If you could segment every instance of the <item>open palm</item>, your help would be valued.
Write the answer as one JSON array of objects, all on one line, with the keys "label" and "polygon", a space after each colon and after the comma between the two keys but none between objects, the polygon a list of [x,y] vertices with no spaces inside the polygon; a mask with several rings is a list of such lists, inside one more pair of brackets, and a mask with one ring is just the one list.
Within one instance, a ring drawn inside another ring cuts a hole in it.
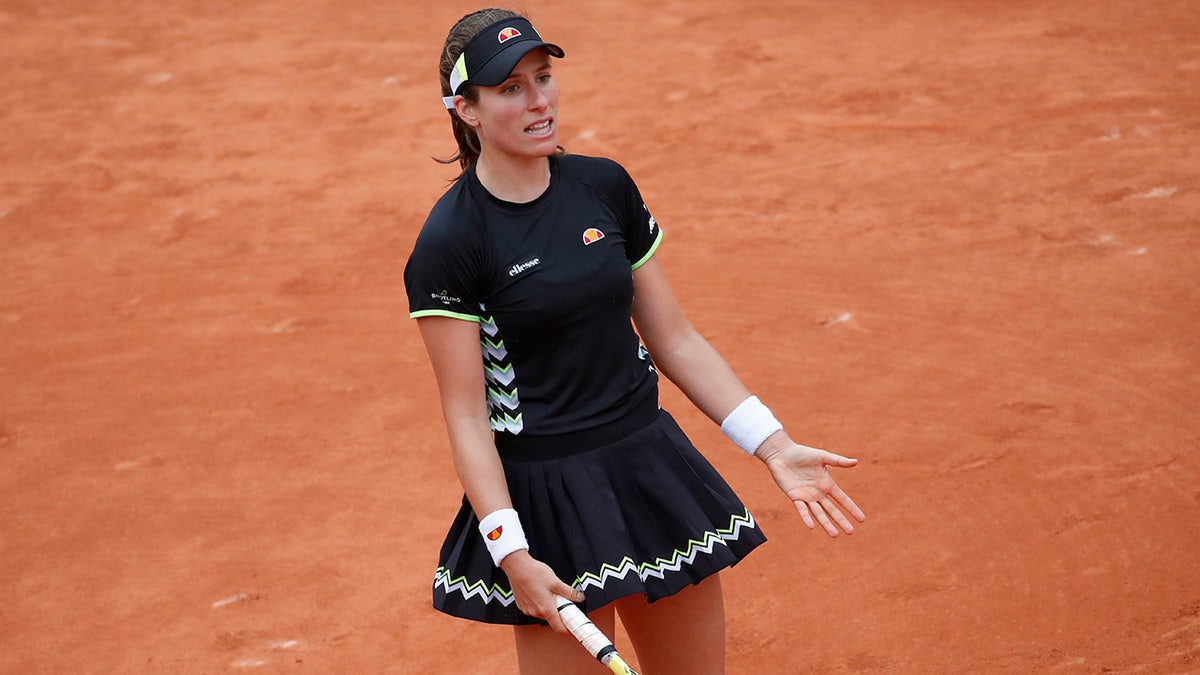
[{"label": "open palm", "polygon": [[792,443],[769,454],[763,459],[777,485],[795,505],[803,521],[812,530],[819,524],[829,536],[836,537],[843,531],[848,534],[853,533],[854,526],[847,514],[860,522],[865,521],[865,514],[837,484],[829,472],[828,467],[848,468],[857,465],[857,460],[807,446]]}]

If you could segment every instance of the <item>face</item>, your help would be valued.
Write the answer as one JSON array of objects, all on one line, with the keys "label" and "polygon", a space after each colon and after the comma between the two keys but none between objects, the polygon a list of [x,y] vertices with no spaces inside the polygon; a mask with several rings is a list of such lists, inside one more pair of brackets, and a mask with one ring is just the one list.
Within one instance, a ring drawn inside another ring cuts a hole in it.
[{"label": "face", "polygon": [[554,153],[557,147],[557,123],[558,87],[551,74],[550,56],[540,47],[525,55],[505,81],[494,87],[479,87],[479,102],[472,104],[460,98],[458,104],[459,116],[477,131],[484,155],[495,152],[513,157],[524,158],[546,157]]}]

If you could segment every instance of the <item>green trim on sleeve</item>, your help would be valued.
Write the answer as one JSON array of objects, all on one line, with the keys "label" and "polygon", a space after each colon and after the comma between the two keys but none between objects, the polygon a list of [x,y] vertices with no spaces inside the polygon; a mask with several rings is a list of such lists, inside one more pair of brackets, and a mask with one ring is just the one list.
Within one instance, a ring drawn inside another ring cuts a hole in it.
[{"label": "green trim on sleeve", "polygon": [[636,270],[647,262],[654,254],[661,243],[664,235],[663,230],[659,228],[654,242],[647,253],[640,259],[633,264],[631,269]]},{"label": "green trim on sleeve", "polygon": [[482,319],[478,316],[442,310],[418,310],[410,313],[410,318],[415,319],[434,316],[439,316],[479,323]]}]

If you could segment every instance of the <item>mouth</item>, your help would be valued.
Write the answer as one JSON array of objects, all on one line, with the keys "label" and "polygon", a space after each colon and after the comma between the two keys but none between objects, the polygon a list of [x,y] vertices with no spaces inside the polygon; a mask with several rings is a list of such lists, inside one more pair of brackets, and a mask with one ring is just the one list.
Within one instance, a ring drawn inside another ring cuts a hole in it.
[{"label": "mouth", "polygon": [[553,119],[546,119],[535,123],[525,128],[523,132],[530,136],[539,137],[545,137],[550,135],[553,131]]}]

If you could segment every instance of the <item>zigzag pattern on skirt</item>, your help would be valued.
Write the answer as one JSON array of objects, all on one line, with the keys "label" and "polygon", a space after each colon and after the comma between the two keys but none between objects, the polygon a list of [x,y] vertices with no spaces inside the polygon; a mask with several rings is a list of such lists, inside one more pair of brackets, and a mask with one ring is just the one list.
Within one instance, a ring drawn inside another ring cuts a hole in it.
[{"label": "zigzag pattern on skirt", "polygon": [[[628,555],[615,565],[604,563],[598,572],[587,572],[577,576],[572,585],[582,591],[592,587],[603,588],[606,582],[612,579],[624,579],[630,574],[636,574],[642,581],[654,577],[661,579],[669,572],[679,572],[685,564],[692,564],[698,554],[711,554],[716,545],[728,545],[728,541],[736,541],[744,528],[755,528],[755,522],[748,508],[744,513],[731,516],[729,527],[706,532],[700,540],[689,540],[685,549],[676,551],[668,558],[658,558],[653,562],[635,563]],[[434,588],[441,586],[445,593],[458,593],[469,599],[475,595],[485,604],[495,602],[505,606],[511,605],[515,600],[512,591],[497,584],[488,584],[481,580],[469,581],[464,577],[451,578],[451,571],[444,567],[438,567],[434,577]]]}]

